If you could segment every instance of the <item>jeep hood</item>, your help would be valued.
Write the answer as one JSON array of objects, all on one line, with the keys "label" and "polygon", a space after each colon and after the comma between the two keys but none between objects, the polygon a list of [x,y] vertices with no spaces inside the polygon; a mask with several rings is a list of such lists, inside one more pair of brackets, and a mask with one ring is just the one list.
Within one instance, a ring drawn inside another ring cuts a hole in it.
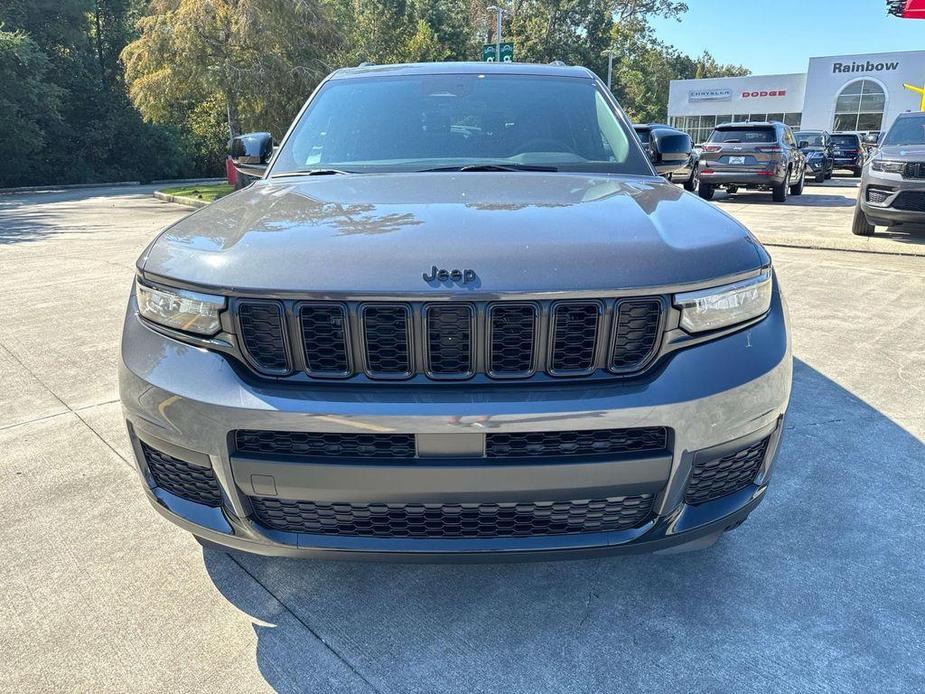
[{"label": "jeep hood", "polygon": [[911,144],[907,145],[893,145],[880,147],[877,152],[874,158],[897,161],[912,161],[916,162],[921,161],[925,158],[925,145],[917,144]]},{"label": "jeep hood", "polygon": [[[186,217],[163,232],[138,261],[143,274],[240,292],[309,292],[367,294],[430,291],[437,288],[463,292],[564,292],[661,287],[714,279],[758,268],[769,260],[765,252],[743,226],[713,206],[659,178],[528,172],[470,172],[452,173],[366,174],[267,179],[226,197]],[[433,268],[472,269],[477,277],[471,282],[426,283],[422,276]]]}]

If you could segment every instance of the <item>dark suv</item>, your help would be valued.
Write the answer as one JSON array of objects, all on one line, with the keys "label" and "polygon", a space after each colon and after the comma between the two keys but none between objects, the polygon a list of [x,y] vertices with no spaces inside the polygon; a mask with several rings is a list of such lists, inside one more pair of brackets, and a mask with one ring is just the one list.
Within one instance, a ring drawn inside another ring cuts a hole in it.
[{"label": "dark suv", "polygon": [[794,133],[797,142],[806,159],[807,170],[813,174],[815,183],[821,183],[832,177],[834,169],[833,148],[830,134],[823,130],[801,130]]},{"label": "dark suv", "polygon": [[834,165],[835,169],[845,169],[850,170],[853,176],[860,176],[865,159],[865,155],[861,137],[858,133],[848,132],[836,132],[831,135]]},{"label": "dark suv", "polygon": [[[658,176],[609,89],[588,69],[558,65],[433,63],[339,69],[315,90],[276,152],[266,132],[243,138],[234,149],[236,165],[261,179],[169,226],[141,254],[124,322],[119,390],[142,487],[158,512],[208,543],[270,555],[398,558],[559,556],[704,547],[741,523],[766,495],[789,401],[792,363],[786,307],[768,253],[738,221]],[[658,144],[663,163],[675,143],[690,139],[667,136]]]},{"label": "dark suv", "polygon": [[702,147],[698,172],[700,197],[710,200],[716,188],[723,187],[729,193],[735,193],[739,188],[771,190],[774,202],[786,201],[787,194],[800,195],[803,191],[805,179],[806,160],[789,126],[779,122],[752,122],[748,123],[728,123],[717,126]]}]

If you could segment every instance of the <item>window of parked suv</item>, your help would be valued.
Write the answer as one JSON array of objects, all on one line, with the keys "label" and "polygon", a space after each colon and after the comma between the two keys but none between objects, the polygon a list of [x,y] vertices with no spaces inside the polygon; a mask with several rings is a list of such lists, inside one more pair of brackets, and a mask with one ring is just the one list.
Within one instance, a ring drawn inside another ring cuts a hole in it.
[{"label": "window of parked suv", "polygon": [[900,118],[895,121],[893,125],[887,133],[882,143],[883,146],[898,145],[925,145],[925,115],[913,117]]},{"label": "window of parked suv", "polygon": [[776,142],[776,135],[773,127],[726,128],[714,130],[707,142],[724,143],[771,143]]},{"label": "window of parked suv", "polygon": [[795,135],[798,142],[806,142],[808,147],[809,146],[821,147],[825,145],[823,133],[813,132],[797,131]]},{"label": "window of parked suv", "polygon": [[860,139],[855,135],[842,135],[836,134],[831,136],[832,143],[837,147],[858,149],[860,146]]},{"label": "window of parked suv", "polygon": [[273,176],[314,169],[335,169],[348,172],[415,171],[491,163],[569,171],[652,174],[630,126],[624,122],[592,80],[511,75],[457,74],[335,79],[325,83],[299,120],[269,173]]}]

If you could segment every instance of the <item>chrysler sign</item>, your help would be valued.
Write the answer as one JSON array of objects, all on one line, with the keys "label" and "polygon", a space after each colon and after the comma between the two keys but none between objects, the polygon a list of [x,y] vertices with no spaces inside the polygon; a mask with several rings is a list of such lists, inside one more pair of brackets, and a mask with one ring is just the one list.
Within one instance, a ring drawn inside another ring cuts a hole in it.
[{"label": "chrysler sign", "polygon": [[732,96],[732,90],[727,88],[720,88],[716,89],[704,89],[688,90],[688,102],[707,101],[724,101],[731,100]]}]

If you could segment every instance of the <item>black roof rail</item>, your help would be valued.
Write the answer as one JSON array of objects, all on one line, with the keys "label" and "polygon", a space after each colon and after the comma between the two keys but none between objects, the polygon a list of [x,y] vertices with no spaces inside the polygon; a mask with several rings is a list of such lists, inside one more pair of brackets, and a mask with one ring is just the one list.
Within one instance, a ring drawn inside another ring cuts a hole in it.
[{"label": "black roof rail", "polygon": [[548,63],[551,66],[563,67],[567,67],[567,65],[564,61],[557,59],[553,60]]},{"label": "black roof rail", "polygon": [[359,63],[357,67],[366,67],[373,66],[376,64],[375,63],[368,61],[364,61],[360,63]]}]

